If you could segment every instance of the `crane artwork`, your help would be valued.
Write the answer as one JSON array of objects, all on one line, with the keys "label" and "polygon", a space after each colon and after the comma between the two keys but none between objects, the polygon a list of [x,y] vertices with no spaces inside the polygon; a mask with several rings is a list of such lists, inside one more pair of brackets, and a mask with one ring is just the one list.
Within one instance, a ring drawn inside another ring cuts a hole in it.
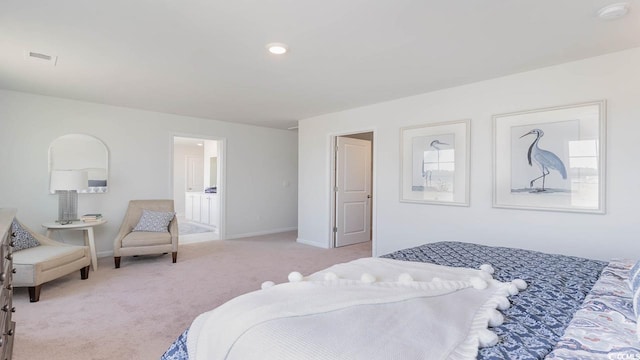
[{"label": "crane artwork", "polygon": [[[440,159],[440,152],[441,148],[438,146],[443,145],[450,145],[447,143],[441,142],[440,140],[436,139],[430,143],[430,148],[435,149],[435,150],[437,154],[437,162],[439,167]],[[431,184],[432,170],[424,170],[424,159],[423,162],[423,177],[425,178],[428,187],[431,187]]]},{"label": "crane artwork", "polygon": [[565,166],[561,159],[557,155],[550,151],[541,149],[538,144],[544,133],[541,129],[533,129],[519,138],[522,138],[529,135],[536,135],[535,139],[531,144],[528,150],[527,157],[529,165],[533,166],[534,161],[542,173],[542,175],[535,178],[530,181],[529,186],[532,190],[536,181],[542,179],[542,187],[534,190],[534,192],[542,192],[546,191],[545,186],[545,179],[550,173],[551,169],[556,170],[561,175],[563,179],[567,179],[567,174]]}]

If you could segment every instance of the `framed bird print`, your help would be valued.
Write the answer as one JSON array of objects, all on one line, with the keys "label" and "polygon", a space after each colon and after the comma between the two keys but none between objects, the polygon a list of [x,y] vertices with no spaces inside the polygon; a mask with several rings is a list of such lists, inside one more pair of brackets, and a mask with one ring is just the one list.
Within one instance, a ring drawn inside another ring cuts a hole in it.
[{"label": "framed bird print", "polygon": [[494,141],[493,207],[508,208],[593,213],[605,214],[605,174],[606,102],[602,100],[592,102],[503,114],[493,115]]},{"label": "framed bird print", "polygon": [[400,202],[406,202],[465,206],[469,206],[469,158],[470,124],[469,120],[461,120],[402,128],[400,132],[401,153]]}]

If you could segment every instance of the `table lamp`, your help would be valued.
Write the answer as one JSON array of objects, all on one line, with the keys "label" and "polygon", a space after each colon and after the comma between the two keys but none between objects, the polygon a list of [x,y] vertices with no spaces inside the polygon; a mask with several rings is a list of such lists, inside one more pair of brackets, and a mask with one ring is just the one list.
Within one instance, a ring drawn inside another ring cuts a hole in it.
[{"label": "table lamp", "polygon": [[73,170],[53,170],[51,174],[50,189],[53,192],[57,193],[59,197],[58,218],[57,222],[61,224],[68,224],[75,220],[78,220],[77,209],[78,200],[77,202],[78,190],[86,189],[88,185],[88,175],[87,171]]}]

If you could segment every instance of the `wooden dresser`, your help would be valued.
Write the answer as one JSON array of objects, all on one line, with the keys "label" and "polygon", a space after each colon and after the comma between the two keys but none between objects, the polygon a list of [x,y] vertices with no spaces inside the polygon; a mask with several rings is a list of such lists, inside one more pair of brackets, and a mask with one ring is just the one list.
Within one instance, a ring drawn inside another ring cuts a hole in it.
[{"label": "wooden dresser", "polygon": [[0,209],[0,232],[1,236],[0,251],[0,283],[2,286],[0,290],[0,352],[2,360],[10,360],[12,357],[12,352],[14,339],[15,323],[12,319],[12,314],[15,310],[12,304],[12,275],[14,271],[12,260],[12,249],[13,245],[12,240],[13,235],[11,229],[11,223],[15,216],[16,211],[12,209]]}]

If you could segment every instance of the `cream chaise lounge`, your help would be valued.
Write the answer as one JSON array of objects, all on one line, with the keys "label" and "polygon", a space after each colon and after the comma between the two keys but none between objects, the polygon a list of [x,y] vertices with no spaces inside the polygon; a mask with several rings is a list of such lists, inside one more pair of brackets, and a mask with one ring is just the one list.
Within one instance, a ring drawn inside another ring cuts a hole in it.
[{"label": "cream chaise lounge", "polygon": [[12,254],[15,271],[12,282],[14,287],[28,287],[30,301],[35,302],[39,301],[42,284],[69,274],[80,269],[82,280],[88,279],[91,258],[90,256],[89,247],[65,244],[52,240],[41,234],[32,231],[18,222],[18,224],[34,238],[40,245],[16,251]]}]

